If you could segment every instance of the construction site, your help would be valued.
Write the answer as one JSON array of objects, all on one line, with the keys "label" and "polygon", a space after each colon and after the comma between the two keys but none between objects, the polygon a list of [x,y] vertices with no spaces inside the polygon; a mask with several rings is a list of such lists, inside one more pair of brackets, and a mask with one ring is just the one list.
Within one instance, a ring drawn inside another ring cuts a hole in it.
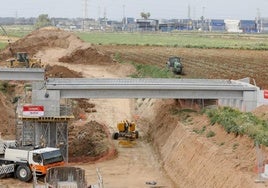
[{"label": "construction site", "polygon": [[[76,185],[70,184],[61,184],[62,187],[89,187],[95,185],[108,188],[159,187],[177,188],[210,187],[231,187],[260,188],[268,186],[267,181],[255,182],[260,172],[258,164],[261,159],[262,165],[267,162],[268,152],[266,147],[256,147],[252,139],[245,136],[237,136],[226,133],[221,126],[211,126],[208,118],[203,114],[197,112],[208,103],[213,106],[222,103],[247,111],[252,111],[254,115],[268,120],[268,106],[264,105],[257,107],[257,103],[250,98],[251,94],[259,90],[254,86],[236,80],[249,76],[245,71],[224,71],[223,65],[227,67],[226,62],[236,54],[237,60],[231,62],[237,66],[241,60],[250,62],[253,57],[257,58],[256,62],[262,63],[268,56],[265,51],[222,50],[218,52],[213,49],[197,49],[153,47],[94,45],[82,41],[73,33],[54,28],[44,28],[32,32],[24,38],[14,41],[6,48],[0,52],[1,77],[4,81],[4,92],[0,92],[0,125],[1,139],[8,140],[16,140],[18,145],[25,146],[42,146],[59,148],[65,162],[63,174],[73,173],[73,178],[63,176],[59,178],[71,179],[81,183]],[[191,56],[194,61],[185,63],[184,70],[188,74],[180,81],[170,79],[164,80],[140,79],[132,80],[127,77],[136,71],[134,65],[118,63],[114,57],[117,52],[122,53],[122,58],[145,64],[162,64],[170,55],[179,53],[186,59]],[[27,52],[30,56],[40,58],[43,66],[16,69],[9,67],[6,61],[11,55],[10,47],[15,52]],[[41,186],[45,184],[43,179],[26,182],[10,177],[0,178],[0,186],[8,188]],[[268,88],[267,82],[263,79],[260,73],[264,71],[260,66],[253,65],[255,69],[250,69],[250,73],[261,88]],[[183,87],[190,78],[194,88],[197,81],[193,78],[204,78],[209,87],[203,90],[198,86],[205,83],[200,81],[197,88],[188,93]],[[207,137],[201,134],[197,134],[192,130],[200,130],[206,125],[206,132],[213,131],[216,137]],[[55,182],[55,175],[59,171],[52,169],[45,178],[47,182]],[[204,71],[200,71],[200,66],[194,66],[195,59],[206,59],[207,67],[203,66]],[[228,93],[223,89],[219,93],[219,87],[228,87]],[[219,61],[217,65],[209,66],[215,59]],[[173,112],[185,109],[177,116]],[[221,65],[221,71],[212,70]],[[124,137],[128,140],[123,142],[120,137]],[[201,96],[200,91],[207,93]],[[222,101],[215,102],[218,97]],[[181,84],[177,88],[174,84]],[[247,96],[241,99],[240,95]],[[232,94],[232,100],[228,100]]]}]

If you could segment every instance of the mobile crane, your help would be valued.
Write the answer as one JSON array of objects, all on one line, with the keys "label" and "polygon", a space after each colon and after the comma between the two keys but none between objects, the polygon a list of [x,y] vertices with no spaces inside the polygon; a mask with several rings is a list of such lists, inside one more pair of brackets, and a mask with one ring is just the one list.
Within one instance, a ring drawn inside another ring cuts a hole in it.
[{"label": "mobile crane", "polygon": [[0,176],[3,177],[10,175],[12,175],[22,181],[27,182],[33,178],[33,174],[34,170],[37,176],[41,176],[46,174],[48,169],[49,168],[57,166],[63,166],[65,162],[60,150],[61,149],[49,147],[38,147],[28,146],[16,147],[16,140],[0,140],[0,156],[1,154],[0,163]]}]

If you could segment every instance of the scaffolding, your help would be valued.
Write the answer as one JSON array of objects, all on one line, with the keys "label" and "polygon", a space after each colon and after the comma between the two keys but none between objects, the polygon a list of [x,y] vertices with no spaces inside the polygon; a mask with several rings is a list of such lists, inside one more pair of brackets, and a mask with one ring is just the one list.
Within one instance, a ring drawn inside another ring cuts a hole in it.
[{"label": "scaffolding", "polygon": [[57,122],[51,121],[41,121],[31,120],[25,119],[27,120],[22,120],[22,123],[18,124],[17,125],[17,132],[16,136],[17,136],[16,140],[17,140],[19,146],[29,146],[29,145],[33,146],[52,147],[60,148],[60,149],[65,160],[66,161],[68,161],[68,121]]},{"label": "scaffolding", "polygon": [[[16,126],[16,139],[19,146],[27,146],[32,145],[30,146],[53,147],[60,148],[63,156],[66,162],[68,162],[68,124],[70,120],[74,118],[72,112],[72,108],[71,104],[66,104],[58,106],[56,110],[52,109],[53,107],[50,107],[47,111],[51,113],[46,113],[45,111],[44,115],[30,115],[23,113],[23,106],[30,106],[33,104],[25,103],[19,101],[17,107],[16,113],[17,117]],[[55,112],[55,111],[59,113],[55,117],[51,112]]]}]

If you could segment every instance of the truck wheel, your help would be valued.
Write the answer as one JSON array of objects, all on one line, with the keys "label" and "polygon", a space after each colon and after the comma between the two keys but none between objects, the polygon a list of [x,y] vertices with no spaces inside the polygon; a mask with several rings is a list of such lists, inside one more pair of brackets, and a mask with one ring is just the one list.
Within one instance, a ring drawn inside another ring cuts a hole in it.
[{"label": "truck wheel", "polygon": [[137,131],[135,131],[135,135],[136,139],[139,138],[139,132]]},{"label": "truck wheel", "polygon": [[25,165],[19,165],[16,171],[16,177],[20,180],[26,182],[27,182],[32,179],[32,175],[31,171],[29,167]]},{"label": "truck wheel", "polygon": [[116,140],[119,138],[119,134],[120,133],[116,132],[114,134],[113,132],[112,138]]}]

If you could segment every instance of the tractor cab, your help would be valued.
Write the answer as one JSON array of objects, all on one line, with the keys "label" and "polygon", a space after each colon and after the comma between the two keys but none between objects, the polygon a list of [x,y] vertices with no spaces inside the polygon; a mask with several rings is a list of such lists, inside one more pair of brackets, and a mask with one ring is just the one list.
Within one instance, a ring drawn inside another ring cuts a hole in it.
[{"label": "tractor cab", "polygon": [[18,52],[17,51],[16,56],[17,61],[26,63],[30,61],[29,60],[28,53],[26,52]]},{"label": "tractor cab", "polygon": [[177,56],[172,56],[174,57],[170,57],[167,62],[166,64],[168,69],[175,73],[176,74],[182,74],[183,64],[182,66],[181,58]]}]

